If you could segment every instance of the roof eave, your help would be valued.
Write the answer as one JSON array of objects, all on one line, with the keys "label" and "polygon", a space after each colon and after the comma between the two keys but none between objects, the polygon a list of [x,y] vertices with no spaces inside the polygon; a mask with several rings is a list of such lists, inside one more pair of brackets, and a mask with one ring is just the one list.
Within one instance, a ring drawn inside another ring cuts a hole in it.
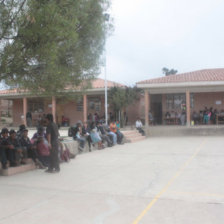
[{"label": "roof eave", "polygon": [[[17,93],[0,94],[0,99],[12,98],[16,98],[31,97],[44,97],[44,95],[33,95],[29,93],[31,92],[25,92],[27,93],[21,92],[15,92]],[[105,92],[105,88],[95,88],[93,89],[76,90],[75,89],[73,90],[69,89],[71,90],[65,90],[61,92],[64,93],[71,93],[69,94],[75,93],[73,94],[77,93],[81,93],[85,92],[91,95],[92,94],[101,94]],[[108,91],[109,90],[114,87],[107,87]],[[126,87],[119,87],[124,89]]]},{"label": "roof eave", "polygon": [[204,86],[224,86],[224,81],[204,81],[200,82],[187,82],[169,83],[137,83],[137,87],[139,88],[146,89],[152,88],[156,88],[179,87],[187,87]]}]

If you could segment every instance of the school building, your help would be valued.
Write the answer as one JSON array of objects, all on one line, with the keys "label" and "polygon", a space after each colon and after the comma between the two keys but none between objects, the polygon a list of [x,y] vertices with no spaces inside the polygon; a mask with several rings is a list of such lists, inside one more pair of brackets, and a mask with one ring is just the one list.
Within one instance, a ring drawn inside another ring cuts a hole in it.
[{"label": "school building", "polygon": [[[138,87],[144,90],[144,119],[147,126],[149,123],[149,118],[148,114],[150,110],[157,124],[175,124],[176,120],[176,116],[184,110],[186,113],[186,124],[189,126],[192,120],[192,113],[199,113],[204,110],[205,107],[212,108],[217,110],[217,118],[221,118],[224,117],[224,71],[223,67],[218,69],[208,69],[173,75],[141,81],[137,83],[137,87]],[[166,113],[168,113],[172,115],[167,123]]]},{"label": "school building", "polygon": [[[159,125],[177,124],[178,117],[184,110],[186,114],[186,123],[188,127],[192,122],[192,114],[196,112],[198,114],[206,108],[212,108],[217,110],[217,121],[224,121],[224,69],[208,69],[161,77],[137,82],[137,87],[143,89],[144,93],[137,102],[129,106],[126,110],[129,125],[133,125],[137,117],[140,117],[146,125],[150,124],[149,117],[149,111],[153,115],[155,123]],[[67,120],[69,125],[73,125],[79,120],[86,121],[89,113],[93,114],[96,113],[103,117],[105,113],[105,83],[103,79],[96,79],[91,82],[91,87],[83,92],[75,89],[69,89],[71,97],[66,99],[60,96],[52,97],[35,96],[18,89],[0,90],[0,100],[10,100],[12,109],[13,125],[17,126],[23,123],[27,125],[26,117],[28,111],[32,114],[32,125],[36,126],[40,117],[44,114],[51,113],[53,114],[57,123],[62,125],[63,119]],[[108,81],[108,90],[114,86],[124,88],[126,87],[122,84],[111,81]],[[113,111],[112,107],[108,104],[108,112]],[[168,112],[171,116],[169,118],[165,117]],[[77,99],[77,93],[81,96]],[[74,99],[72,96],[74,93]]]},{"label": "school building", "polygon": [[[79,120],[86,121],[89,113],[97,113],[101,116],[103,116],[105,112],[105,99],[104,95],[105,91],[105,83],[103,79],[96,79],[91,82],[91,88],[87,89],[83,93],[81,90],[73,89],[69,89],[69,98],[61,97],[59,96],[50,98],[36,95],[30,95],[30,93],[26,91],[22,91],[18,89],[0,90],[0,99],[5,100],[11,101],[12,106],[12,110],[13,126],[17,126],[21,124],[27,125],[27,121],[26,117],[27,113],[31,113],[32,119],[32,126],[36,126],[39,120],[43,115],[48,113],[52,113],[55,119],[58,124],[62,124],[64,118],[67,122],[68,120],[68,125],[73,125]],[[119,87],[124,88],[125,86],[119,83],[107,81],[108,90],[113,87]],[[108,112],[112,109],[109,105]]]}]

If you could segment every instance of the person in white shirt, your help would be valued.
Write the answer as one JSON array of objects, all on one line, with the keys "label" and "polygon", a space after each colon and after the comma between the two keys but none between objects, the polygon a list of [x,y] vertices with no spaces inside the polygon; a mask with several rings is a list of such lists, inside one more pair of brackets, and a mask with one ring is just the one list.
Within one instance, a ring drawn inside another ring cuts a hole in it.
[{"label": "person in white shirt", "polygon": [[144,136],[145,134],[144,130],[142,128],[143,126],[141,121],[140,118],[137,118],[136,123],[136,128],[139,132],[140,133]]}]

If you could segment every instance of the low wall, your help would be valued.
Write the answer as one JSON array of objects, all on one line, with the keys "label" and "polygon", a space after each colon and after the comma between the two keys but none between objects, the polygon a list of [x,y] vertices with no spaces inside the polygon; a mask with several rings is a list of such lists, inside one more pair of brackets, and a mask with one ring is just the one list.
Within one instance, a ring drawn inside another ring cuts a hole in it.
[{"label": "low wall", "polygon": [[191,136],[224,136],[224,126],[211,125],[204,125],[200,126],[192,126],[188,127],[184,126],[149,126],[147,130],[146,129],[147,136]]}]

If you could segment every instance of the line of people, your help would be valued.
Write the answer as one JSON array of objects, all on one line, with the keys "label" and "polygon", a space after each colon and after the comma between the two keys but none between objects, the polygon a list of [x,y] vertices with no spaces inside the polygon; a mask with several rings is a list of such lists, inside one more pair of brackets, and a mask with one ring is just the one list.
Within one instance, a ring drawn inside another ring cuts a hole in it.
[{"label": "line of people", "polygon": [[0,145],[0,153],[2,165],[2,169],[6,169],[9,167],[15,167],[27,163],[27,158],[32,158],[35,163],[39,168],[43,168],[48,165],[49,159],[49,152],[48,147],[45,147],[44,140],[44,133],[39,129],[33,136],[32,140],[29,139],[28,134],[28,129],[26,129],[24,125],[21,125],[19,130],[17,133],[13,128],[9,131],[7,128],[3,128],[1,132]]},{"label": "line of people", "polygon": [[0,154],[2,166],[2,169],[6,169],[9,167],[14,167],[22,165],[27,163],[27,159],[30,158],[33,160],[37,167],[42,169],[49,168],[45,171],[51,173],[60,171],[59,161],[59,157],[66,159],[65,154],[60,148],[60,144],[58,139],[59,135],[57,125],[53,121],[53,117],[51,113],[46,116],[46,132],[43,126],[38,127],[36,132],[31,139],[28,136],[28,129],[26,129],[25,125],[20,125],[19,129],[17,132],[11,128],[10,132],[6,127],[1,130],[0,144]]},{"label": "line of people", "polygon": [[102,149],[106,147],[111,147],[117,144],[123,144],[123,140],[124,136],[120,130],[120,123],[118,122],[113,121],[109,124],[111,125],[106,125],[103,121],[93,122],[86,122],[82,123],[80,120],[71,130],[70,136],[75,140],[79,141],[79,150],[80,152],[84,151],[85,146],[86,142],[88,143],[89,151],[91,151],[92,145],[97,145],[98,149]]}]

